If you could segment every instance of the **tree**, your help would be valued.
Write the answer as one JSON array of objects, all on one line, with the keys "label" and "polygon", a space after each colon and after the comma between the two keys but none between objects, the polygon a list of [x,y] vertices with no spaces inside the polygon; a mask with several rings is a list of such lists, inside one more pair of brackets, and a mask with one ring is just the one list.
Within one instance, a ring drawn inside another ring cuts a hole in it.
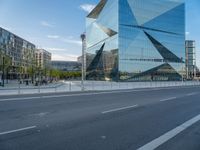
[{"label": "tree", "polygon": [[2,73],[3,87],[4,85],[5,75],[6,73],[6,77],[8,83],[8,75],[9,69],[11,66],[12,61],[11,57],[7,55],[0,49],[0,69]]},{"label": "tree", "polygon": [[81,76],[81,72],[70,72],[64,71],[53,69],[50,70],[50,75],[52,78],[61,79],[67,79],[76,78],[80,78]]}]

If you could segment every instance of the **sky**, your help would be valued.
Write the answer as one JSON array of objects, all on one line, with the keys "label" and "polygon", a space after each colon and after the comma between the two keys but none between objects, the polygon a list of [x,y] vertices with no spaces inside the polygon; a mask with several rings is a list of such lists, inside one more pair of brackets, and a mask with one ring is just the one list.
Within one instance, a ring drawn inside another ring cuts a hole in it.
[{"label": "sky", "polygon": [[[80,34],[85,31],[85,17],[94,7],[100,0],[0,0],[0,26],[33,43],[39,48],[43,48],[51,52],[53,60],[67,60],[76,61],[77,57],[81,55],[81,45]],[[199,15],[200,13],[200,0],[186,0],[186,38],[189,39],[196,40],[197,46],[197,53],[198,65],[200,68],[200,29],[199,31],[200,23]]]}]

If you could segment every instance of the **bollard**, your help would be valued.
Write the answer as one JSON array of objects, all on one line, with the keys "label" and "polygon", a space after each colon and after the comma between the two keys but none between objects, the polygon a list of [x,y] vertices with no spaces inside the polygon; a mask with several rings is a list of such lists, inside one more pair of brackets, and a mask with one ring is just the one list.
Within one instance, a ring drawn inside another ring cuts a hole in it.
[{"label": "bollard", "polygon": [[57,87],[55,85],[55,93],[57,93]]},{"label": "bollard", "polygon": [[20,94],[20,82],[18,85],[18,94]]},{"label": "bollard", "polygon": [[71,85],[72,87],[71,83],[72,84],[70,80],[69,85],[69,90],[71,93],[72,88]]},{"label": "bollard", "polygon": [[37,85],[39,85],[38,88],[38,92],[40,95],[41,90],[40,92],[40,83]]},{"label": "bollard", "polygon": [[94,81],[92,81],[92,91],[94,91]]}]

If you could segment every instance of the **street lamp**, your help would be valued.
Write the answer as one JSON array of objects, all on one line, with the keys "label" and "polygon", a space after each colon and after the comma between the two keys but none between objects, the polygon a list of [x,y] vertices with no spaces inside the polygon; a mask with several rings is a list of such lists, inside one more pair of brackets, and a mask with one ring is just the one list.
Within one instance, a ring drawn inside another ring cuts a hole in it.
[{"label": "street lamp", "polygon": [[84,91],[84,85],[85,71],[85,44],[86,36],[84,32],[83,35],[82,33],[80,37],[82,41],[82,75],[81,86],[81,90]]},{"label": "street lamp", "polygon": [[2,87],[4,87],[4,82],[5,78],[4,80],[5,74],[5,57],[3,55],[3,66],[2,71],[3,69],[2,76]]},{"label": "street lamp", "polygon": [[184,81],[184,75],[186,70],[185,69],[185,64],[186,63],[182,62],[182,85]]}]

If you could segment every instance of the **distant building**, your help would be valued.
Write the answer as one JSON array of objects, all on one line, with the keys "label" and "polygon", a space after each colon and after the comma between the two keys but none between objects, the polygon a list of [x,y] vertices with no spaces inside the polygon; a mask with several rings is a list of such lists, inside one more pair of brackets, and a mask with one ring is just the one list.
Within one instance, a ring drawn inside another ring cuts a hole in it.
[{"label": "distant building", "polygon": [[37,67],[42,69],[49,68],[51,64],[51,53],[43,49],[37,49],[36,52],[36,63]]},{"label": "distant building", "polygon": [[[28,72],[29,68],[33,67],[35,64],[34,65],[35,59],[35,45],[14,34],[0,27],[0,58],[1,61],[2,60],[2,57],[7,57],[10,59],[11,63],[7,69],[6,70],[6,78],[11,79],[27,78],[29,77]],[[1,73],[2,71],[2,67],[1,68],[0,66],[0,71]],[[0,60],[0,64],[1,67],[2,63]]]},{"label": "distant building", "polygon": [[196,65],[196,72],[197,80],[198,78],[200,82],[200,70]]},{"label": "distant building", "polygon": [[77,62],[82,63],[82,56],[80,56],[77,58]]},{"label": "distant building", "polygon": [[186,61],[185,59],[186,67],[186,71],[187,79],[192,79],[196,77],[197,68],[196,65],[196,56],[195,41],[193,40],[187,40],[185,44],[186,46]]},{"label": "distant building", "polygon": [[72,61],[51,61],[51,67],[54,69],[62,71],[67,71],[72,72],[77,71],[81,71],[81,64],[80,62]]}]

